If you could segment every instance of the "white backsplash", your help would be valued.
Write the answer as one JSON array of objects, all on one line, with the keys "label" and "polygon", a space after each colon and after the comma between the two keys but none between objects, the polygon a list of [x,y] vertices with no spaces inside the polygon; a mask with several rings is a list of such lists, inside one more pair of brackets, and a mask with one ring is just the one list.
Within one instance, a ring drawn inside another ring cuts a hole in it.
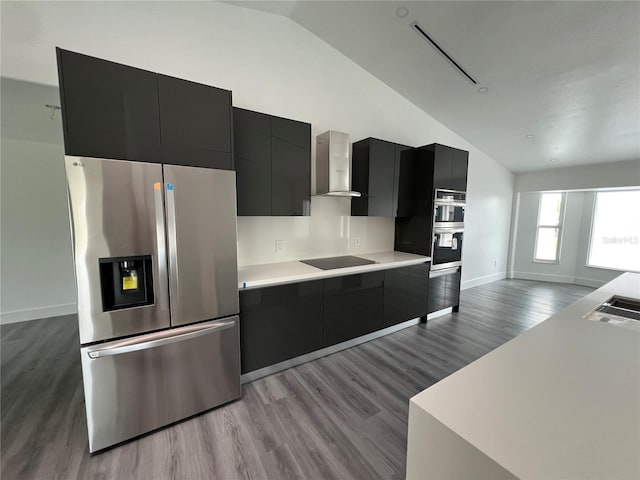
[{"label": "white backsplash", "polygon": [[[335,197],[311,196],[311,215],[304,217],[238,217],[238,262],[240,266],[297,260],[342,255],[355,255],[367,253],[393,250],[395,219],[386,217],[350,217],[351,199]],[[283,251],[276,252],[276,241],[284,241]],[[360,239],[360,246],[355,245],[356,236]]]}]

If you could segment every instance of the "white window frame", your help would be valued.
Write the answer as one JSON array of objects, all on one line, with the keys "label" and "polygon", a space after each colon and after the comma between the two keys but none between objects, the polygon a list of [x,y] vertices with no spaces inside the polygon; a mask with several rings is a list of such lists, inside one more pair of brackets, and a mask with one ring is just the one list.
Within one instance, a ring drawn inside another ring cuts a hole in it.
[{"label": "white window frame", "polygon": [[[551,191],[549,192],[541,192],[539,196],[537,217],[536,224],[536,234],[533,249],[533,263],[552,264],[560,264],[560,257],[562,248],[563,228],[565,218],[566,192],[555,192]],[[541,228],[549,228],[558,229],[558,241],[556,251],[556,258],[552,260],[536,259],[536,248],[537,248],[539,232]],[[540,225],[540,218],[543,194],[561,194],[561,200],[560,211],[557,225]]]},{"label": "white window frame", "polygon": [[607,270],[619,272],[624,272],[628,271],[637,272],[633,270],[622,270],[617,268],[594,265],[590,264],[590,260],[593,238],[593,231],[595,224],[595,216],[597,208],[598,196],[601,193],[605,193],[613,191],[637,191],[637,188],[622,188],[618,189],[595,191],[594,198],[592,204],[591,218],[589,232],[587,253],[585,261],[585,267],[589,268]]}]

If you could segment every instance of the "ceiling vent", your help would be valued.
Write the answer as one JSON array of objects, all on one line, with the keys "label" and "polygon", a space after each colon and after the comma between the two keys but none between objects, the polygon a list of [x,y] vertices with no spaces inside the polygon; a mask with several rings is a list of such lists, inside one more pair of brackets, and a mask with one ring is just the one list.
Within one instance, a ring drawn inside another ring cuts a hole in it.
[{"label": "ceiling vent", "polygon": [[469,81],[475,85],[479,83],[450,55],[431,37],[427,33],[419,24],[418,22],[412,22],[411,27],[440,54],[461,74]]}]

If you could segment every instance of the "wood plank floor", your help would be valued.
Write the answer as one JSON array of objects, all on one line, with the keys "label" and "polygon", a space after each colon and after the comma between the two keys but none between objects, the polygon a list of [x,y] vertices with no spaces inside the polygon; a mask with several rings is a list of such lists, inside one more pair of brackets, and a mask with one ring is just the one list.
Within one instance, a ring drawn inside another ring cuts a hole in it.
[{"label": "wood plank floor", "polygon": [[61,317],[1,326],[1,475],[3,479],[165,479],[232,479],[241,478],[270,479],[304,478],[313,479],[401,479],[405,474],[408,398],[523,332],[591,291],[590,287],[519,280],[504,280],[462,291],[460,312],[439,318],[245,385],[243,399],[91,457],[88,451],[76,316]]}]

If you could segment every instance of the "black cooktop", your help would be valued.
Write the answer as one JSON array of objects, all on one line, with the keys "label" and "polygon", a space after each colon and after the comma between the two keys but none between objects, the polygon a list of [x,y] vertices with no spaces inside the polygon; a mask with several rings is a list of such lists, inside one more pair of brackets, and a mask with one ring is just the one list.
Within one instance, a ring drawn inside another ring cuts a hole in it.
[{"label": "black cooktop", "polygon": [[323,270],[342,268],[372,264],[376,263],[376,262],[358,257],[354,256],[341,256],[337,257],[332,257],[315,259],[303,260],[301,262]]}]

